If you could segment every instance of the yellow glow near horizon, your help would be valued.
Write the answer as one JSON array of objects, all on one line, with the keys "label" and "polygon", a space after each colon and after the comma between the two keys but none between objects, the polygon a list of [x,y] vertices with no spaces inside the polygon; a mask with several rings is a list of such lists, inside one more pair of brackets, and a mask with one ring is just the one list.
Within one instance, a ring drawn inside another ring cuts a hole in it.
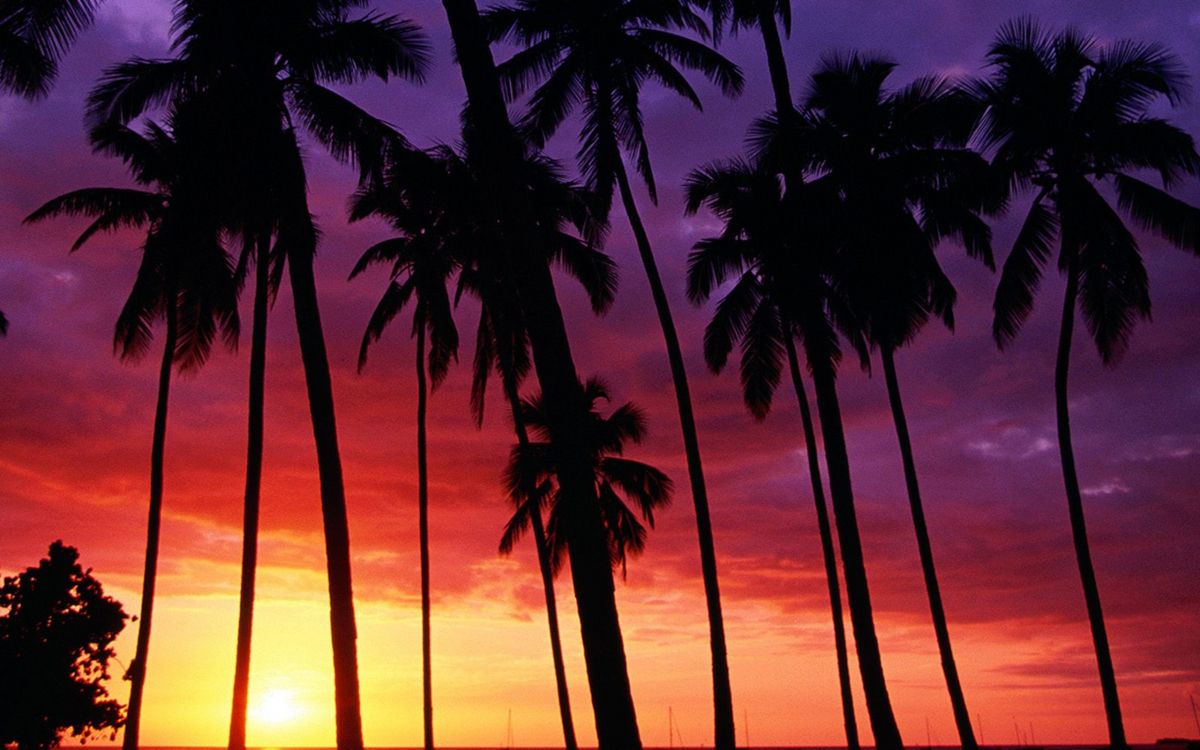
[{"label": "yellow glow near horizon", "polygon": [[250,712],[255,721],[266,724],[275,725],[284,724],[297,718],[304,713],[302,708],[297,702],[295,692],[287,689],[271,689],[263,693],[255,702]]}]

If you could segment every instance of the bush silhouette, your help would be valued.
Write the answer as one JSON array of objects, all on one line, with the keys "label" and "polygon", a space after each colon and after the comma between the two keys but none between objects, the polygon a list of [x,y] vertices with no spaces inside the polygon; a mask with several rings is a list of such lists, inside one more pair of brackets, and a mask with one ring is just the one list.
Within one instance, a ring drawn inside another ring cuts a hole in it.
[{"label": "bush silhouette", "polygon": [[127,616],[120,603],[105,594],[100,583],[78,564],[79,551],[56,540],[50,547],[48,557],[14,577],[5,577],[0,592],[0,669],[0,744],[16,744],[20,750],[56,747],[65,729],[82,742],[108,731],[114,739],[117,730],[124,722],[124,708],[107,694],[108,664],[114,654],[111,644],[124,627]]}]

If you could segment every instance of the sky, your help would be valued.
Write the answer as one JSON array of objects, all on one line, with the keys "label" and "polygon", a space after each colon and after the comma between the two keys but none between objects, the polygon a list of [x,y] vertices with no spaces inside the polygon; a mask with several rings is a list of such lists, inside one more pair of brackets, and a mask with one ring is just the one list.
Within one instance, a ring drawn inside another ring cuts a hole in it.
[{"label": "sky", "polygon": [[[12,327],[0,348],[0,572],[8,576],[36,562],[55,538],[79,547],[83,561],[132,614],[139,604],[157,356],[124,365],[111,355],[111,328],[137,266],[137,235],[100,237],[73,256],[66,249],[83,224],[67,220],[24,228],[19,220],[47,198],[77,187],[128,184],[119,164],[88,153],[82,123],[83,98],[103,67],[132,55],[163,54],[170,14],[167,0],[109,0],[65,61],[59,85],[41,102],[0,98],[0,299]],[[989,334],[994,275],[949,244],[939,254],[960,292],[955,333],[931,327],[897,358],[957,663],[979,738],[987,743],[1104,741],[1102,703],[1072,547],[1055,441],[1052,376],[1062,280],[1050,271],[1028,324],[1008,351],[998,352]],[[711,308],[693,308],[683,294],[684,261],[692,244],[718,227],[711,215],[683,217],[681,184],[690,168],[740,152],[749,122],[769,107],[770,90],[758,37],[744,33],[721,46],[748,77],[745,94],[733,102],[703,85],[704,113],[651,87],[644,97],[648,136],[660,188],[659,206],[641,201],[684,346],[712,507],[739,739],[765,745],[843,743],[828,601],[798,413],[783,389],[769,418],[756,423],[741,404],[735,369],[715,378],[703,365],[700,342]],[[1197,734],[1188,696],[1200,696],[1200,490],[1200,353],[1194,333],[1200,261],[1141,234],[1155,308],[1117,367],[1103,368],[1085,334],[1075,339],[1070,404],[1089,529],[1130,739]],[[347,224],[345,207],[355,176],[309,145],[310,201],[325,233],[316,268],[349,500],[365,739],[376,747],[419,744],[421,703],[413,346],[404,323],[385,334],[362,375],[354,371],[361,332],[387,280],[383,270],[345,281],[361,251],[388,234],[382,222]],[[501,744],[510,718],[517,745],[549,745],[561,738],[541,589],[531,544],[502,559],[496,548],[508,510],[498,479],[512,439],[502,404],[491,402],[485,427],[476,431],[467,410],[469,367],[457,366],[430,402],[430,443],[434,701],[437,740],[446,746]],[[142,734],[146,745],[217,745],[227,737],[236,620],[249,341],[237,353],[217,352],[202,372],[174,381],[168,430],[163,540]],[[597,319],[571,281],[558,284],[580,372],[606,378],[617,403],[633,400],[649,414],[650,435],[629,455],[661,467],[677,480],[678,491],[617,593],[642,737],[665,745],[670,711],[686,744],[712,741],[707,629],[695,526],[666,359],[631,235],[618,212],[607,250],[621,266],[621,288],[611,312]],[[256,745],[330,745],[333,741],[331,660],[315,459],[290,300],[285,287],[270,317],[262,526],[249,738]],[[1126,37],[1164,43],[1200,75],[1200,1],[1014,0],[1002,4],[953,0],[797,2],[786,52],[797,94],[822,53],[854,49],[885,52],[897,61],[896,84],[930,72],[953,76],[979,74],[986,45],[1003,20],[1031,13],[1050,25],[1073,24],[1105,41]],[[954,742],[884,384],[847,362],[839,380],[864,546],[884,664],[900,728],[909,743]],[[436,62],[426,84],[361,84],[346,93],[420,145],[453,142],[463,93],[440,3],[412,0],[375,5],[416,20],[430,32]],[[557,585],[576,728],[585,744],[595,740],[569,579]],[[994,225],[997,254],[1005,257],[1027,196]],[[1200,133],[1200,99],[1193,97],[1169,116],[1194,134]],[[466,302],[458,318],[468,364],[477,309]],[[573,125],[549,144],[551,154],[571,160]],[[136,624],[116,644],[123,664],[132,657]],[[1179,195],[1200,203],[1200,186],[1181,184]],[[870,739],[856,676],[862,737]]]}]

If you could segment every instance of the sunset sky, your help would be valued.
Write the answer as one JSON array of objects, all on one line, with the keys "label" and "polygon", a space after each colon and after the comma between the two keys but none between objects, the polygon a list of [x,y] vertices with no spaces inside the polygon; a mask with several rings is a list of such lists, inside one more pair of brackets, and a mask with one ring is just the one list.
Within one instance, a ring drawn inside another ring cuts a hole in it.
[{"label": "sunset sky", "polygon": [[[79,39],[51,96],[36,103],[0,96],[0,304],[12,326],[0,345],[0,572],[8,576],[38,560],[56,538],[72,545],[129,613],[137,612],[143,558],[150,441],[158,355],[128,366],[112,357],[111,329],[137,267],[137,235],[102,236],[73,257],[66,250],[83,223],[61,220],[27,228],[19,220],[49,197],[77,187],[127,184],[120,163],[89,154],[82,125],[83,98],[102,68],[128,56],[166,53],[169,0],[106,0],[96,25]],[[1052,372],[1062,282],[1051,269],[1032,318],[1009,351],[999,353],[989,335],[995,276],[948,245],[940,255],[960,294],[955,334],[933,327],[897,358],[959,670],[981,741],[1014,743],[1014,723],[1040,743],[1103,742],[1105,735],[1100,691],[1072,547],[1055,441]],[[662,201],[644,208],[688,359],[713,514],[738,728],[756,745],[843,743],[832,630],[798,414],[783,388],[766,422],[756,423],[743,408],[735,369],[714,378],[701,361],[700,337],[711,310],[690,307],[683,294],[684,260],[691,245],[718,227],[707,213],[684,219],[680,185],[691,167],[740,152],[747,127],[772,99],[759,37],[744,33],[721,46],[746,72],[746,93],[734,102],[701,85],[705,113],[649,87],[643,101]],[[1196,735],[1188,695],[1200,696],[1200,352],[1197,335],[1200,260],[1144,237],[1155,311],[1117,368],[1103,368],[1081,327],[1075,346],[1071,408],[1092,544],[1130,740]],[[326,234],[316,263],[349,502],[366,743],[378,746],[416,745],[422,738],[413,348],[404,322],[387,333],[362,376],[354,368],[361,333],[387,278],[382,269],[345,282],[361,252],[388,232],[382,222],[345,223],[345,206],[355,175],[309,146],[311,204]],[[502,744],[510,712],[518,745],[550,745],[561,739],[540,581],[531,543],[502,559],[495,551],[508,510],[498,480],[512,438],[502,403],[492,400],[484,430],[475,430],[467,410],[469,366],[458,366],[430,402],[434,702],[437,740],[445,746]],[[219,745],[227,735],[237,611],[250,311],[245,303],[242,351],[216,353],[203,372],[175,380],[168,431],[164,534],[142,730],[143,745]],[[617,211],[608,250],[621,266],[621,288],[611,313],[596,319],[576,285],[560,279],[559,288],[580,373],[603,375],[618,401],[635,400],[650,416],[650,437],[630,454],[670,472],[680,489],[617,593],[642,737],[665,746],[670,708],[686,744],[712,741],[707,629],[694,520],[666,360],[643,273],[622,215]],[[332,745],[332,675],[316,465],[290,299],[285,285],[270,320],[261,548],[248,741],[255,745]],[[1003,20],[1029,12],[1048,24],[1072,23],[1097,36],[1163,42],[1200,76],[1200,0],[794,1],[794,31],[786,49],[796,90],[824,51],[856,49],[886,52],[898,60],[897,84],[930,71],[953,76],[979,73],[987,43]],[[939,664],[883,381],[846,362],[840,381],[860,521],[885,667],[901,730],[909,742],[951,743],[956,736]],[[421,146],[454,141],[463,92],[440,2],[379,0],[374,7],[412,17],[430,33],[437,62],[426,84],[359,85],[346,93]],[[576,726],[584,743],[595,741],[573,598],[566,576],[557,587]],[[997,255],[1005,257],[1027,195],[995,226]],[[1200,91],[1170,116],[1200,136]],[[468,365],[477,309],[467,302],[458,318]],[[550,144],[550,153],[570,160],[577,130],[571,125]],[[117,643],[126,664],[137,632],[132,624]],[[1181,185],[1180,196],[1200,204],[1200,185]]]}]

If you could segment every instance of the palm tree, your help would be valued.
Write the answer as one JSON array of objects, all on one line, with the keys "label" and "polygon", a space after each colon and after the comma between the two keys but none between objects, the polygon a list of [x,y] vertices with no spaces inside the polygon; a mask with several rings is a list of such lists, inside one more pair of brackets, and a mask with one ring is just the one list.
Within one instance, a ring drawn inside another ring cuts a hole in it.
[{"label": "palm tree", "polygon": [[987,109],[979,134],[983,147],[994,150],[993,162],[1016,188],[1033,189],[1035,198],[1003,268],[996,294],[993,332],[999,346],[1008,345],[1029,315],[1045,264],[1059,241],[1058,269],[1067,277],[1055,371],[1057,431],[1072,534],[1097,660],[1111,746],[1127,747],[1114,671],[1089,544],[1071,437],[1067,390],[1070,353],[1077,306],[1105,365],[1115,364],[1126,348],[1137,320],[1150,315],[1148,281],[1137,241],[1099,187],[1112,186],[1119,208],[1140,224],[1182,249],[1200,252],[1200,211],[1134,175],[1141,170],[1155,170],[1168,189],[1179,176],[1200,174],[1200,158],[1189,135],[1148,110],[1161,99],[1175,105],[1182,95],[1183,73],[1178,60],[1161,46],[1122,40],[1105,45],[1071,30],[1050,33],[1028,18],[1005,23],[989,50],[990,78],[976,82],[973,89]]},{"label": "palm tree", "polygon": [[[783,307],[781,326],[803,340],[805,355],[814,386],[825,451],[830,490],[861,677],[876,747],[892,749],[903,746],[888,694],[874,623],[864,560],[854,504],[852,483],[836,383],[837,366],[841,353],[839,336],[846,338],[864,361],[867,357],[866,343],[836,273],[844,241],[838,228],[844,227],[842,198],[827,179],[807,183],[786,175],[804,175],[812,150],[821,144],[805,143],[805,120],[800,117],[785,125],[775,116],[757,122],[753,143],[759,167],[782,182],[786,245],[779,250],[779,261],[771,271],[777,290],[777,303]],[[738,328],[750,324],[749,296],[730,296],[718,307],[712,330],[723,330],[733,339]],[[712,280],[709,292],[738,266],[717,266],[701,273]],[[781,360],[773,370],[782,370]]]},{"label": "palm tree", "polygon": [[[541,387],[549,432],[560,447],[569,446],[574,431],[575,406],[584,400],[549,266],[554,235],[561,224],[544,215],[544,209],[521,181],[529,149],[509,121],[498,76],[475,0],[443,0],[468,98],[463,122],[465,147],[490,202],[489,216],[500,235],[496,261],[509,264],[528,339],[533,368]],[[562,462],[557,471],[563,495],[578,504],[582,521],[568,550],[598,738],[600,747],[627,750],[641,747],[615,599],[613,578],[605,532],[595,493],[594,475],[590,470],[581,451],[575,460]]]},{"label": "palm tree", "polygon": [[775,174],[742,161],[710,164],[691,173],[687,182],[687,212],[694,213],[706,205],[726,224],[720,235],[697,242],[688,265],[688,295],[695,304],[706,303],[716,288],[706,268],[727,268],[721,274],[738,275],[737,288],[728,295],[731,302],[746,296],[747,321],[760,321],[759,326],[734,325],[731,318],[715,318],[705,339],[705,358],[715,373],[723,370],[733,346],[741,342],[743,396],[748,409],[759,420],[767,416],[781,374],[780,350],[786,357],[800,413],[832,614],[843,719],[849,749],[859,748],[837,562],[821,475],[814,423],[793,338],[784,334],[780,308],[758,267],[780,262],[779,253],[789,246],[786,197]]},{"label": "palm tree", "polygon": [[[597,401],[610,399],[608,388],[602,381],[592,378],[583,386],[585,410],[579,414],[577,440],[593,461],[594,480],[606,533],[606,541],[612,566],[626,572],[628,556],[640,554],[644,548],[647,532],[638,515],[653,529],[655,512],[669,504],[673,487],[671,479],[655,467],[623,457],[626,442],[641,443],[646,431],[644,414],[631,403],[623,404],[605,418],[596,410]],[[565,451],[550,438],[542,398],[537,397],[522,402],[521,420],[541,441],[514,446],[505,475],[505,488],[516,511],[506,526],[501,541],[501,550],[510,550],[530,526],[532,514],[540,513],[543,505],[547,507],[546,542],[552,566],[557,571],[565,561],[573,535],[572,528],[586,521],[577,504],[562,493],[558,478],[558,465],[564,461],[574,461],[578,446],[568,446]],[[637,513],[629,507],[629,501],[635,505]]]},{"label": "palm tree", "polygon": [[843,252],[835,280],[845,288],[868,342],[879,349],[902,457],[905,478],[927,593],[944,675],[961,744],[969,750],[977,746],[953,654],[894,363],[895,351],[912,340],[932,315],[952,327],[955,290],[938,263],[934,249],[943,238],[959,239],[969,254],[992,266],[989,230],[979,211],[997,206],[988,200],[992,181],[986,160],[963,146],[977,119],[977,106],[960,90],[939,77],[924,77],[892,92],[884,88],[895,64],[883,58],[853,56],[828,58],[817,71],[796,144],[805,151],[810,180],[828,183],[844,200]]},{"label": "palm tree", "polygon": [[[520,303],[512,292],[516,287],[508,264],[496,262],[496,254],[487,251],[495,238],[483,236],[465,245],[471,253],[460,278],[461,287],[479,298],[481,306],[477,337],[471,404],[481,425],[487,380],[493,369],[499,374],[510,410],[519,448],[527,451],[530,441],[518,390],[530,367],[529,342]],[[597,314],[603,314],[611,304],[616,288],[616,267],[608,257],[592,246],[603,240],[592,220],[585,192],[566,184],[546,159],[530,159],[529,184],[538,196],[538,205],[561,216],[556,222],[551,213],[547,225],[570,223],[581,236],[563,230],[546,242],[552,259],[583,285]],[[573,725],[558,623],[553,569],[542,517],[541,504],[524,511],[535,545],[546,602],[551,645],[565,748],[575,750],[578,746]],[[468,207],[462,197],[472,191],[455,189],[459,204],[477,216],[475,207]],[[501,544],[501,553],[506,555],[512,552],[512,544]],[[488,196],[477,194],[478,202],[488,202]],[[531,487],[526,490],[532,498],[537,488]]]},{"label": "palm tree", "polygon": [[[733,33],[756,26],[762,36],[775,103],[776,116],[783,122],[797,117],[792,95],[788,69],[780,33],[780,25],[785,35],[790,35],[792,17],[790,0],[701,0],[698,4],[711,10],[714,41],[719,42],[726,25]],[[789,356],[789,363],[805,433],[809,468],[817,511],[819,533],[830,591],[844,728],[849,750],[857,750],[859,743],[842,611],[840,588],[837,576],[832,534],[829,523],[809,402],[796,356]],[[798,168],[798,160],[789,159],[785,161],[786,178],[798,184],[804,179]]]},{"label": "palm tree", "polygon": [[[46,94],[57,75],[59,59],[82,29],[91,22],[96,0],[56,0],[52,2],[31,2],[27,0],[13,0],[0,7],[0,93],[13,93],[28,99],[38,98]],[[0,310],[0,338],[8,332],[8,320]]]},{"label": "palm tree", "polygon": [[307,204],[304,165],[292,123],[301,126],[337,158],[355,162],[366,173],[375,168],[386,143],[395,137],[389,128],[326,87],[325,83],[349,83],[371,76],[386,80],[394,75],[419,81],[428,59],[426,38],[414,24],[396,17],[372,14],[351,18],[350,11],[361,4],[350,0],[314,0],[310,2],[206,3],[184,0],[176,10],[176,58],[155,60],[134,59],[109,70],[91,97],[90,114],[95,121],[125,121],[148,109],[181,96],[201,96],[215,108],[211,118],[215,131],[235,135],[237,144],[256,148],[239,153],[213,145],[206,153],[216,167],[236,174],[236,165],[249,166],[261,177],[250,186],[261,189],[258,224],[275,227],[278,252],[285,258],[291,286],[318,461],[330,597],[331,638],[333,643],[338,747],[347,750],[362,748],[355,623],[345,497],[328,360],[320,319],[313,266],[318,234]]},{"label": "palm tree", "polygon": [[490,10],[487,18],[493,37],[513,40],[527,47],[499,67],[508,96],[515,99],[537,80],[545,79],[533,94],[521,127],[540,145],[550,138],[577,105],[585,112],[580,139],[579,162],[590,189],[596,194],[601,212],[606,214],[615,187],[619,191],[648,279],[666,345],[676,397],[696,514],[709,619],[714,691],[714,725],[717,748],[731,748],[735,745],[732,701],[711,522],[693,409],[682,352],[668,301],[650,242],[636,203],[622,157],[622,149],[631,153],[654,202],[656,191],[639,103],[641,82],[653,78],[700,108],[699,97],[678,68],[698,70],[732,96],[740,92],[743,80],[736,66],[703,44],[672,31],[683,27],[707,35],[703,21],[681,0],[634,2],[627,0],[565,4],[548,0],[524,0]]},{"label": "palm tree", "polygon": [[426,750],[434,748],[430,626],[429,546],[428,531],[428,477],[426,428],[427,394],[426,375],[435,390],[446,377],[451,359],[457,359],[458,337],[447,287],[458,263],[442,244],[442,237],[438,230],[439,215],[450,206],[431,203],[432,194],[399,189],[393,180],[361,188],[354,198],[351,210],[352,221],[376,215],[387,220],[399,234],[375,244],[365,252],[351,274],[352,279],[374,263],[391,264],[391,281],[370,319],[360,348],[359,371],[365,366],[370,344],[379,340],[384,330],[409,302],[413,303],[413,334],[416,338],[418,495],[421,583],[424,741]]},{"label": "palm tree", "polygon": [[169,130],[150,122],[143,134],[121,125],[102,126],[91,133],[95,149],[124,160],[140,188],[89,188],[69,192],[44,204],[25,219],[27,224],[62,215],[94,218],[70,249],[79,250],[94,234],[130,227],[146,229],[142,260],[134,285],[117,321],[114,347],[122,360],[137,360],[148,352],[152,338],[152,326],[161,319],[165,322],[165,341],[160,370],[152,441],[149,513],[141,605],[135,656],[126,673],[132,684],[125,726],[126,736],[137,735],[145,681],[152,621],[161,525],[167,411],[172,367],[193,371],[204,364],[218,333],[232,349],[238,334],[236,290],[228,257],[220,241],[220,229],[202,209],[205,189],[203,178],[189,170],[185,144],[178,143]]}]

